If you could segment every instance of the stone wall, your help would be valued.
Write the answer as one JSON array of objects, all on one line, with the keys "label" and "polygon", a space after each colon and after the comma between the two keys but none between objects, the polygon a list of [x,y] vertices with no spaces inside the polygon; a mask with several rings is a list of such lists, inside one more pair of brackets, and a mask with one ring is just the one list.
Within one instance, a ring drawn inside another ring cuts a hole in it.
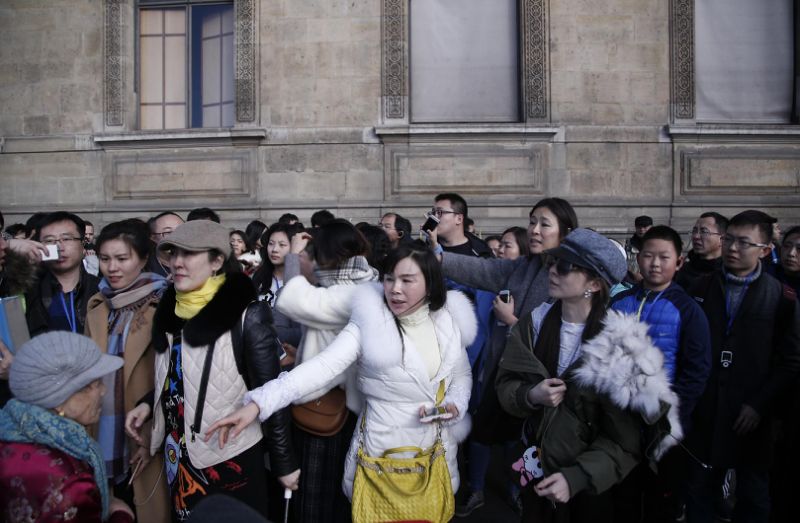
[{"label": "stone wall", "polygon": [[414,125],[408,121],[408,12],[410,0],[237,0],[237,83],[242,111],[234,129],[139,132],[137,127],[134,0],[8,0],[0,4],[0,30],[5,37],[0,52],[0,207],[9,223],[39,210],[72,209],[101,224],[128,215],[145,217],[166,208],[184,212],[201,205],[219,209],[227,224],[241,226],[256,217],[269,222],[284,212],[295,212],[307,221],[314,209],[326,208],[355,221],[376,221],[386,210],[396,210],[418,223],[437,192],[454,191],[464,194],[480,230],[487,233],[525,222],[532,203],[544,196],[562,196],[574,202],[583,223],[620,236],[630,230],[634,216],[646,213],[685,232],[699,212],[715,208],[728,215],[748,207],[763,207],[787,224],[800,222],[800,130],[790,126],[698,126],[675,106],[693,107],[682,86],[693,86],[691,72],[691,34],[680,29],[691,21],[693,0],[520,0],[521,118],[516,124]]}]

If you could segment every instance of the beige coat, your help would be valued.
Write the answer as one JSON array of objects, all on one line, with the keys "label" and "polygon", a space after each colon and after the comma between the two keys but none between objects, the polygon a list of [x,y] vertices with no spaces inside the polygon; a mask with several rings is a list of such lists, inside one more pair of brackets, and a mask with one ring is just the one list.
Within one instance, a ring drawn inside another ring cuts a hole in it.
[{"label": "beige coat", "polygon": [[[138,310],[132,322],[125,347],[123,368],[124,408],[127,413],[134,408],[139,400],[154,389],[154,361],[155,353],[151,344],[151,332],[156,303]],[[155,455],[133,483],[134,492],[135,510],[139,522],[169,523],[171,519],[169,493],[164,473],[163,452]],[[102,294],[98,293],[90,298],[87,308],[85,334],[93,339],[104,352],[108,350],[108,320],[110,309]],[[150,436],[150,421],[143,427],[142,434]],[[136,449],[136,443],[129,439],[128,444],[132,455]]]}]

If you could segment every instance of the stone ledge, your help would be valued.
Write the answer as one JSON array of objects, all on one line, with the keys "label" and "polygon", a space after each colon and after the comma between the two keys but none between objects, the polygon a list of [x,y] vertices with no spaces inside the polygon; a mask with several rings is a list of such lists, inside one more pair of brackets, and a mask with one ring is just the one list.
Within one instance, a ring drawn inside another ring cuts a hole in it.
[{"label": "stone ledge", "polygon": [[424,124],[393,126],[375,126],[375,133],[383,142],[422,142],[445,141],[482,141],[515,140],[546,142],[563,141],[563,128],[552,126],[531,126],[523,124],[481,124],[459,125]]},{"label": "stone ledge", "polygon": [[794,125],[721,125],[699,124],[694,126],[680,125],[668,125],[666,131],[675,143],[691,143],[695,144],[716,143],[742,143],[765,144],[773,145],[790,143],[795,144],[800,144],[800,126]]},{"label": "stone ledge", "polygon": [[227,145],[260,145],[266,138],[268,130],[261,128],[248,128],[244,129],[186,129],[170,131],[140,131],[94,134],[93,139],[95,144],[104,149],[130,149],[176,147],[212,146]]}]

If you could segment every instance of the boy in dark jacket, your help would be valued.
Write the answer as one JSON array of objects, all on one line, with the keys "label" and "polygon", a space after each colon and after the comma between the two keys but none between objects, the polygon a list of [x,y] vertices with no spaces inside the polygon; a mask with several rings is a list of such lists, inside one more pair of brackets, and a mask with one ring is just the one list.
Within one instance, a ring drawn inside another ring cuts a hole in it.
[{"label": "boy in dark jacket", "polygon": [[[708,322],[701,308],[673,279],[681,264],[682,242],[677,232],[668,226],[660,225],[649,229],[642,238],[642,246],[637,259],[643,280],[634,287],[615,296],[611,303],[611,309],[628,314],[634,314],[643,322],[649,325],[648,334],[664,356],[664,365],[680,402],[680,419],[685,434],[689,429],[692,410],[704,390],[711,366],[711,348]],[[683,455],[681,449],[673,449],[659,464],[658,474],[654,475],[646,465],[640,466],[622,485],[617,499],[625,515],[631,510],[630,520],[639,520],[638,509],[643,486],[647,484],[644,507],[645,521],[674,521],[680,510],[676,491],[679,487],[678,468]]]},{"label": "boy in dark jacket", "polygon": [[723,238],[723,268],[699,279],[689,291],[705,312],[711,327],[712,367],[707,386],[696,407],[693,417],[693,428],[687,439],[687,446],[697,460],[688,460],[687,495],[687,522],[705,522],[714,520],[713,503],[727,469],[735,468],[737,481],[734,521],[767,522],[770,514],[769,471],[773,448],[772,418],[777,407],[800,370],[800,315],[792,291],[764,272],[759,259],[769,254],[773,219],[761,211],[747,210],[733,217]]}]

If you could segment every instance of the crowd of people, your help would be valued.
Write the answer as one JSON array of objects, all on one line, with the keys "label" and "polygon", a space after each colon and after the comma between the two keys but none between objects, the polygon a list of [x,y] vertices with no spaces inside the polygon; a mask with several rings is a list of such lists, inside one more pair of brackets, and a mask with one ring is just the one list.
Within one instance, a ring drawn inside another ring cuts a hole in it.
[{"label": "crowd of people", "polygon": [[[527,224],[512,224],[497,236],[478,237],[465,200],[455,192],[437,195],[422,227],[393,211],[375,223],[352,223],[325,210],[314,213],[307,227],[292,213],[269,225],[255,219],[244,230],[226,226],[212,209],[198,207],[185,217],[168,210],[147,220],[127,219],[97,227],[71,212],[36,213],[25,223],[0,226],[0,454],[0,519],[7,521],[212,521],[220,516],[247,521],[345,522],[419,520],[438,522],[467,517],[487,504],[487,475],[494,458],[507,479],[498,494],[525,522],[794,522],[800,513],[792,500],[800,434],[800,225],[781,231],[776,219],[759,210],[747,210],[728,218],[717,212],[701,213],[690,231],[678,231],[647,216],[636,217],[632,236],[621,242],[581,225],[569,201],[546,197],[532,207]],[[10,320],[16,309],[24,311],[24,326]]]}]

